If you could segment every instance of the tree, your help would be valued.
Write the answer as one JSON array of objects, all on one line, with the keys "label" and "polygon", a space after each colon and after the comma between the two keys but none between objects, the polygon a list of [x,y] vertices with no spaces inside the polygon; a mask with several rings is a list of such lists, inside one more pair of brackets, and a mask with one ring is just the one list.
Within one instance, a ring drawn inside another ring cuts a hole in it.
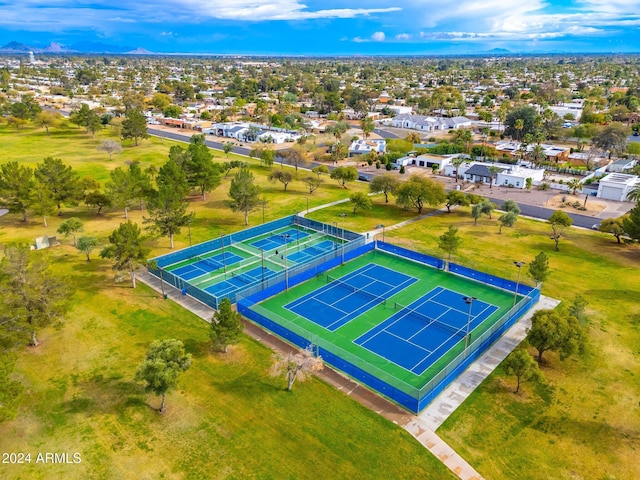
[{"label": "tree", "polygon": [[339,121],[332,125],[327,126],[325,130],[326,134],[332,134],[336,139],[335,143],[337,144],[344,133],[349,129],[349,125],[347,123]]},{"label": "tree", "polygon": [[625,232],[624,225],[624,215],[623,217],[603,219],[601,223],[599,229],[601,232],[610,233],[616,238],[618,244],[622,244],[621,239]]},{"label": "tree", "polygon": [[47,227],[47,218],[56,212],[56,200],[53,193],[47,187],[39,181],[35,181],[30,192],[28,203],[35,216],[41,216],[43,219],[44,226]]},{"label": "tree", "polygon": [[562,360],[579,351],[583,351],[585,344],[585,338],[584,333],[577,319],[573,316],[564,314],[555,310],[538,310],[532,315],[531,325],[526,338],[529,344],[533,346],[538,352],[538,361],[540,364],[543,360],[543,354],[547,351],[558,351]]},{"label": "tree", "polygon": [[501,234],[502,228],[506,226],[507,227],[513,227],[513,226],[517,220],[517,214],[513,212],[507,212],[503,214],[498,218],[498,221],[500,225],[499,230],[499,234]]},{"label": "tree", "polygon": [[448,260],[451,260],[451,255],[456,253],[463,240],[458,236],[458,230],[454,225],[449,225],[448,230],[444,234],[439,237],[438,247],[444,251],[448,254]]},{"label": "tree", "polygon": [[192,220],[193,215],[186,213],[188,205],[181,193],[170,187],[162,185],[157,192],[154,193],[149,200],[147,207],[150,216],[144,218],[144,222],[151,225],[147,228],[156,235],[169,237],[170,243],[170,248],[174,249],[174,236],[180,233],[182,227]]},{"label": "tree", "polygon": [[585,309],[588,304],[588,302],[579,294],[574,297],[574,299],[568,308],[568,313],[577,319],[581,325],[585,325],[586,317]]},{"label": "tree", "polygon": [[533,380],[542,380],[542,374],[537,363],[525,348],[519,347],[510,353],[503,362],[502,365],[505,374],[516,376],[517,382],[515,393],[518,393],[522,382]]},{"label": "tree", "polygon": [[295,167],[296,176],[298,171],[298,167],[302,167],[308,164],[304,151],[301,146],[295,144],[295,146],[287,150],[280,152],[280,156],[287,159],[290,165]]},{"label": "tree", "polygon": [[455,181],[457,184],[459,177],[459,168],[466,160],[462,157],[456,157],[451,160],[452,164],[455,168],[455,177],[456,177]]},{"label": "tree", "polygon": [[632,239],[636,240],[640,240],[640,204],[637,204],[629,213],[628,215],[623,218],[623,226],[624,230]]},{"label": "tree", "polygon": [[109,161],[111,161],[113,153],[118,153],[122,152],[122,147],[120,143],[114,140],[107,139],[103,141],[98,145],[97,149],[106,152],[109,156]]},{"label": "tree", "polygon": [[495,182],[496,178],[496,175],[502,171],[503,169],[499,167],[491,165],[488,169],[490,173],[490,190],[492,190],[492,186]]},{"label": "tree", "polygon": [[192,355],[185,353],[183,342],[175,339],[169,339],[167,340],[157,340],[151,343],[145,359],[136,371],[135,380],[146,382],[145,391],[152,392],[158,396],[162,396],[162,400],[159,413],[163,413],[166,406],[166,393],[177,386],[177,381],[180,375],[190,367]]},{"label": "tree", "polygon": [[126,139],[133,138],[136,146],[138,146],[138,138],[148,138],[147,125],[146,119],[141,110],[137,109],[126,110],[125,119],[122,123],[121,134],[121,138]]},{"label": "tree", "polygon": [[370,198],[366,193],[362,192],[355,192],[350,196],[350,200],[353,205],[353,214],[359,209],[366,210],[370,210],[372,207],[372,202]]},{"label": "tree", "polygon": [[4,251],[4,257],[0,264],[0,283],[2,287],[2,293],[4,309],[0,311],[0,323],[7,331],[28,332],[30,339],[29,345],[38,346],[37,331],[53,324],[61,324],[68,307],[70,294],[68,287],[62,279],[51,272],[45,257],[39,251],[31,254],[27,245],[8,245]]},{"label": "tree", "polygon": [[519,215],[520,211],[519,207],[515,201],[509,199],[504,201],[501,206],[501,210],[505,212],[512,212],[516,214],[517,215]]},{"label": "tree", "polygon": [[129,171],[116,167],[110,174],[111,181],[106,184],[107,195],[110,199],[110,202],[118,208],[124,209],[125,219],[128,219],[128,211],[134,201],[135,187]]},{"label": "tree", "polygon": [[363,136],[365,140],[367,139],[369,135],[375,128],[375,127],[374,123],[371,117],[367,116],[360,120],[360,127],[363,133]]},{"label": "tree", "polygon": [[164,117],[173,118],[179,118],[183,111],[181,107],[177,105],[169,105],[162,110]]},{"label": "tree", "polygon": [[227,158],[228,158],[229,153],[233,150],[233,144],[230,142],[224,142],[223,145],[223,150]]},{"label": "tree", "polygon": [[400,181],[394,176],[390,174],[384,174],[380,176],[375,176],[369,185],[369,189],[370,193],[375,193],[382,192],[385,197],[385,203],[388,203],[389,199],[389,194],[395,195],[395,193],[400,183]]},{"label": "tree", "polygon": [[472,217],[474,220],[474,226],[477,225],[477,220],[480,219],[483,213],[482,208],[482,204],[474,204],[472,207],[471,213]]},{"label": "tree", "polygon": [[[535,108],[530,106],[523,106],[512,110],[506,115],[504,134],[519,140],[523,138],[525,134],[534,134],[536,129],[535,120],[538,114]],[[519,123],[518,120],[522,120]]]},{"label": "tree", "polygon": [[539,165],[541,163],[546,160],[546,154],[543,146],[538,144],[534,145],[529,153],[529,157],[535,166]]},{"label": "tree", "polygon": [[272,166],[274,162],[275,158],[275,151],[271,148],[265,148],[261,150],[260,155],[260,159],[262,163],[266,166]]},{"label": "tree", "polygon": [[83,230],[83,223],[78,217],[72,217],[62,222],[57,231],[57,233],[62,234],[67,238],[70,234],[73,238],[73,246],[77,246],[76,245],[77,240],[75,235]]},{"label": "tree", "polygon": [[85,204],[89,206],[93,206],[98,208],[97,213],[99,216],[104,207],[109,207],[112,205],[111,198],[103,192],[97,191],[92,191],[87,194],[85,198]]},{"label": "tree", "polygon": [[274,182],[277,181],[281,182],[284,186],[284,191],[286,191],[288,184],[293,180],[293,176],[290,172],[282,170],[273,170],[268,177],[270,181]]},{"label": "tree", "polygon": [[357,169],[355,167],[347,166],[341,166],[334,169],[330,174],[330,178],[336,180],[340,186],[346,189],[347,188],[346,183],[354,181],[357,179],[358,173]]},{"label": "tree", "polygon": [[211,324],[210,333],[210,337],[213,347],[226,353],[228,345],[238,344],[241,339],[243,328],[242,318],[240,314],[232,309],[232,305],[228,298],[224,298],[221,302],[218,309],[214,314]]},{"label": "tree", "polygon": [[145,265],[150,250],[143,246],[140,229],[138,225],[129,220],[125,223],[121,223],[118,229],[114,230],[109,237],[109,241],[111,244],[103,249],[100,254],[101,258],[106,258],[114,260],[114,264],[113,268],[117,271],[121,271],[128,270],[133,289],[136,285],[135,268],[140,265]]},{"label": "tree", "polygon": [[401,206],[406,208],[415,207],[418,213],[422,213],[423,205],[437,206],[445,202],[446,198],[446,194],[443,185],[439,182],[416,175],[411,175],[408,180],[399,186],[396,190],[396,203]]},{"label": "tree", "polygon": [[87,262],[91,261],[90,260],[90,254],[98,245],[98,241],[96,238],[88,236],[83,236],[78,239],[76,247],[79,251],[85,254],[87,258]]},{"label": "tree", "polygon": [[619,122],[613,122],[602,129],[599,134],[593,137],[592,141],[595,146],[603,150],[609,152],[609,157],[610,159],[613,153],[620,154],[624,152],[626,147],[626,141],[629,134],[629,128]]},{"label": "tree", "polygon": [[574,196],[578,190],[582,190],[582,183],[580,179],[574,178],[567,182],[567,186],[571,191]]},{"label": "tree", "polygon": [[405,138],[404,140],[413,144],[420,144],[422,141],[419,134],[416,132],[409,132]]},{"label": "tree", "polygon": [[552,230],[552,234],[550,238],[555,241],[555,250],[559,252],[559,241],[562,236],[564,236],[564,230],[572,225],[573,220],[566,213],[561,210],[556,210],[551,216],[548,220],[551,226]]},{"label": "tree", "polygon": [[273,378],[283,375],[287,378],[287,391],[291,391],[295,381],[304,382],[312,373],[320,371],[324,368],[323,362],[320,356],[314,358],[313,351],[313,345],[309,345],[306,349],[299,351],[295,353],[291,352],[284,354],[278,354],[274,355],[274,362],[271,367],[270,374]]},{"label": "tree", "polygon": [[319,178],[320,178],[321,174],[328,174],[330,173],[328,167],[325,165],[319,165],[314,167],[310,170]]},{"label": "tree", "polygon": [[303,183],[308,184],[307,185],[309,189],[309,193],[312,193],[319,188],[319,186],[323,183],[323,179],[320,178],[316,176],[310,175],[308,175],[300,179]]},{"label": "tree", "polygon": [[27,211],[30,205],[31,191],[33,187],[33,170],[23,165],[19,165],[17,161],[11,161],[0,165],[0,205],[7,208],[12,213],[18,213],[22,214],[23,221],[27,221]]},{"label": "tree", "polygon": [[39,125],[45,128],[47,135],[50,135],[49,128],[55,126],[59,124],[62,116],[58,112],[40,111],[35,117],[34,122]]},{"label": "tree", "polygon": [[244,212],[245,220],[245,225],[248,225],[248,214],[260,204],[260,187],[254,184],[254,177],[247,167],[240,169],[231,182],[230,189],[228,195],[231,198],[225,203],[234,211],[239,211]]},{"label": "tree", "polygon": [[52,194],[58,209],[58,214],[61,215],[61,211],[62,205],[77,205],[82,198],[82,191],[80,187],[80,180],[78,176],[71,166],[66,165],[59,159],[48,157],[43,160],[43,163],[37,164],[34,173],[35,179],[47,188]]},{"label": "tree", "polygon": [[446,205],[448,213],[451,213],[451,206],[466,206],[470,205],[470,201],[468,197],[462,192],[458,190],[452,190],[447,193]]},{"label": "tree", "polygon": [[157,112],[162,111],[170,105],[171,105],[171,97],[164,93],[159,92],[153,95],[151,103]]},{"label": "tree", "polygon": [[640,203],[640,183],[638,183],[632,188],[631,188],[627,196],[627,200],[633,202]]},{"label": "tree", "polygon": [[201,135],[193,135],[190,139],[190,143],[187,150],[188,156],[182,167],[185,172],[188,185],[193,188],[199,188],[203,201],[206,200],[206,193],[215,189],[220,183],[220,171],[216,164],[212,163],[213,155],[206,145],[204,133]]},{"label": "tree", "polygon": [[159,170],[156,179],[156,183],[159,189],[163,187],[174,192],[181,200],[185,198],[189,190],[189,185],[186,173],[184,169],[180,167],[177,163],[170,159],[162,165]]},{"label": "tree", "polygon": [[550,272],[549,269],[549,261],[548,257],[544,252],[540,252],[529,264],[528,271],[529,275],[538,283],[540,283],[546,280]]},{"label": "tree", "polygon": [[481,203],[479,204],[480,206],[480,210],[482,214],[486,214],[489,218],[490,219],[492,219],[492,213],[495,208],[496,208],[496,204],[492,203],[491,201],[487,199],[483,199]]}]

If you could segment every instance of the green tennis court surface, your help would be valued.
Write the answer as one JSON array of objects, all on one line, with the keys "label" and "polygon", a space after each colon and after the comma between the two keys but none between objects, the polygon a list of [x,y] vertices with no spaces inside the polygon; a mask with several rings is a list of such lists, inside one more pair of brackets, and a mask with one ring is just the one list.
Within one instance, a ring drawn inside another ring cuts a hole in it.
[{"label": "green tennis court surface", "polygon": [[[354,365],[377,376],[395,379],[393,385],[421,388],[464,350],[467,324],[469,325],[469,343],[486,331],[512,307],[514,296],[510,293],[377,250],[374,250],[328,272],[329,276],[321,275],[261,303],[251,308],[318,345],[332,344]],[[463,300],[473,296],[471,307]]]}]

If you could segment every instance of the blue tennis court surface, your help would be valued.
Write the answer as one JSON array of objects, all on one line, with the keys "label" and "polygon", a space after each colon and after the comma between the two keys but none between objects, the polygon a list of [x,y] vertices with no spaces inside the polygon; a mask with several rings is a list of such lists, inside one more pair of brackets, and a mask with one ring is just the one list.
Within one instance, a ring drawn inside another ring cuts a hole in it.
[{"label": "blue tennis court surface", "polygon": [[268,237],[251,243],[250,245],[263,250],[271,250],[285,245],[285,243],[289,243],[306,238],[309,234],[305,232],[295,229],[290,229],[285,232]]},{"label": "blue tennis court surface", "polygon": [[[465,295],[441,287],[437,287],[424,296],[406,307],[396,304],[397,312],[391,317],[354,341],[357,344],[398,365],[419,376],[448,351],[465,337],[469,312],[469,308],[464,299]],[[477,300],[472,301],[469,328],[470,332],[495,312],[499,307]]]},{"label": "blue tennis court surface", "polygon": [[195,262],[172,271],[172,273],[186,280],[190,280],[210,272],[220,269],[226,264],[227,267],[243,260],[243,257],[242,257],[233,253],[224,252],[207,258],[201,258]]},{"label": "blue tennis court surface", "polygon": [[284,306],[287,309],[331,331],[335,330],[374,307],[384,302],[390,297],[417,281],[417,279],[388,268],[371,263],[343,277],[336,279],[327,278],[328,284]]},{"label": "blue tennis court surface", "polygon": [[250,285],[252,285],[262,281],[264,272],[264,278],[265,280],[272,277],[278,273],[268,268],[257,267],[249,271],[230,276],[225,280],[205,288],[204,290],[217,296],[222,296],[234,293]]},{"label": "blue tennis court surface", "polygon": [[310,246],[306,246],[303,250],[291,254],[287,256],[287,259],[297,263],[304,263],[317,256],[334,250],[337,248],[337,244],[329,240],[326,240],[315,245]]}]

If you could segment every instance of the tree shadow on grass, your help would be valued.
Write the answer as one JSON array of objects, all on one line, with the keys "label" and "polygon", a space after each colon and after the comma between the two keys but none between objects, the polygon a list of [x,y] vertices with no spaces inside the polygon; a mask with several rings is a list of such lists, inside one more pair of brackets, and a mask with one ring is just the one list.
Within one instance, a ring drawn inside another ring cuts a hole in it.
[{"label": "tree shadow on grass", "polygon": [[190,338],[183,341],[184,346],[187,353],[191,353],[193,357],[198,358],[202,358],[208,356],[211,350],[211,343],[206,340],[197,340]]},{"label": "tree shadow on grass", "polygon": [[251,397],[257,398],[275,392],[281,392],[283,389],[266,380],[266,376],[254,371],[220,382],[214,382],[215,387],[222,392],[248,398]]},{"label": "tree shadow on grass", "polygon": [[101,375],[95,375],[77,383],[78,391],[71,400],[64,401],[53,407],[50,411],[68,414],[115,414],[120,413],[126,408],[146,406],[152,407],[146,403],[146,394],[141,384],[132,380],[123,380],[117,377],[106,378]]}]

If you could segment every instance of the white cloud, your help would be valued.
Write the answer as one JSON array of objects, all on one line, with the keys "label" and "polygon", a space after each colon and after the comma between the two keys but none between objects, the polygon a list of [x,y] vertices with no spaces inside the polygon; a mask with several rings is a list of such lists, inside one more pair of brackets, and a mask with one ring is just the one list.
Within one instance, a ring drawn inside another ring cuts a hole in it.
[{"label": "white cloud", "polygon": [[379,31],[372,34],[371,39],[374,41],[381,42],[385,40],[386,36],[384,32],[380,31]]},{"label": "white cloud", "polygon": [[396,40],[404,41],[412,39],[413,36],[410,34],[404,33],[400,33],[402,34],[397,34],[395,37]]}]

